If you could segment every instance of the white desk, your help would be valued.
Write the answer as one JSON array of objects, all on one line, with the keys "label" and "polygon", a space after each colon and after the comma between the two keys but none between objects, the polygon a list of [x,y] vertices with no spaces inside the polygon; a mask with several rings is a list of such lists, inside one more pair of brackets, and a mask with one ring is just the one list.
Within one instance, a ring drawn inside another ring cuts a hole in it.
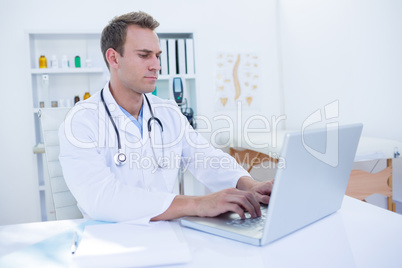
[{"label": "white desk", "polygon": [[[183,227],[182,230],[191,250],[193,259],[189,264],[173,266],[174,267],[265,267],[333,267],[402,267],[402,216],[394,213],[345,196],[341,210],[307,227],[265,247],[257,247],[189,229]],[[4,226],[0,226],[0,267],[3,260],[31,245],[58,234],[68,231],[83,222],[83,220],[47,222]],[[46,267],[46,258],[42,258],[44,262],[42,267]]]}]

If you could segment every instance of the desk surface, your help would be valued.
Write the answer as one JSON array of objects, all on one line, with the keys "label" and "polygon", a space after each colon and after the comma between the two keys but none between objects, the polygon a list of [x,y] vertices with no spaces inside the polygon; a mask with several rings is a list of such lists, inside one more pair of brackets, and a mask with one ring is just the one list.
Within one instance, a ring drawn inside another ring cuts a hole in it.
[{"label": "desk surface", "polygon": [[[298,267],[402,267],[402,258],[400,252],[402,245],[402,216],[397,214],[345,196],[342,208],[337,212],[305,228],[271,244],[264,247],[257,247],[182,227],[182,231],[189,245],[193,260],[185,265],[180,265],[176,267],[207,267],[212,265],[216,267]],[[0,226],[0,258],[9,256],[19,250],[53,236],[70,230],[83,222],[83,220],[66,220],[68,221],[46,222],[14,225]]]}]

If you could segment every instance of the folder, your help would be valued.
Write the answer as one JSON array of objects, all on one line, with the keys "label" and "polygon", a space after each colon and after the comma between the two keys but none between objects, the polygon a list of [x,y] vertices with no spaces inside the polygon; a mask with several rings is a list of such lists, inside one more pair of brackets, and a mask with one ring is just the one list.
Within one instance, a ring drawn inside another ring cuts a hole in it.
[{"label": "folder", "polygon": [[185,44],[185,40],[183,39],[178,39],[177,42],[177,47],[178,69],[178,73],[184,75],[182,74],[186,74],[186,57]]},{"label": "folder", "polygon": [[186,49],[186,58],[187,74],[195,74],[195,70],[194,53],[194,48],[193,39],[186,39],[185,45]]},{"label": "folder", "polygon": [[167,40],[165,39],[160,39],[160,48],[162,52],[160,59],[161,67],[160,75],[167,75],[169,74],[168,69],[168,57]]},{"label": "folder", "polygon": [[174,39],[168,39],[168,61],[169,71],[169,75],[173,75],[177,74],[176,57],[176,40]]}]

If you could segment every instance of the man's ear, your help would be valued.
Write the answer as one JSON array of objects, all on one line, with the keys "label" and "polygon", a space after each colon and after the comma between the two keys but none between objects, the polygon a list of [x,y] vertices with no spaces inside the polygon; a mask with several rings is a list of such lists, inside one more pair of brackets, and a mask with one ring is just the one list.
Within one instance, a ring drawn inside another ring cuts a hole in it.
[{"label": "man's ear", "polygon": [[106,52],[106,58],[109,64],[110,68],[118,68],[118,58],[120,57],[119,53],[112,48],[109,48]]}]

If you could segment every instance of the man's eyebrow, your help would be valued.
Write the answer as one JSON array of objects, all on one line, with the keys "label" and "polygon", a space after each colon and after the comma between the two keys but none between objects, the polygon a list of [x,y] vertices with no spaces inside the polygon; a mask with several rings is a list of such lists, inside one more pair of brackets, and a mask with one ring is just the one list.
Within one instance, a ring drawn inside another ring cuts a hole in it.
[{"label": "man's eyebrow", "polygon": [[[136,50],[138,52],[149,53],[147,54],[152,53],[154,52],[152,50],[144,49],[140,49]],[[162,53],[162,51],[158,51],[154,54],[158,54]]]}]

